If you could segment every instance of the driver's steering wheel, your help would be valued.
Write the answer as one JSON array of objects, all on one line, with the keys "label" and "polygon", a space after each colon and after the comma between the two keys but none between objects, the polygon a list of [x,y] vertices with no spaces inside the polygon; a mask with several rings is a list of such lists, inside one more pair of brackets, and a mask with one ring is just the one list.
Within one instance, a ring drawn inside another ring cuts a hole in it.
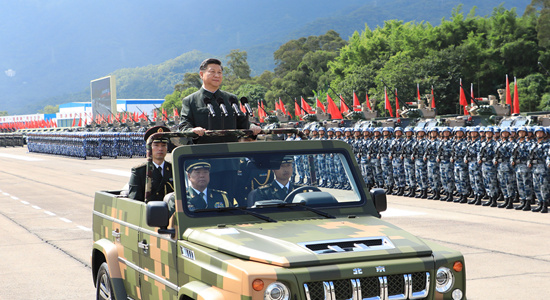
[{"label": "driver's steering wheel", "polygon": [[314,186],[302,186],[295,189],[288,194],[283,201],[286,203],[292,203],[292,201],[296,194],[300,193],[306,190],[310,190],[318,192],[322,192],[321,191],[318,187]]}]

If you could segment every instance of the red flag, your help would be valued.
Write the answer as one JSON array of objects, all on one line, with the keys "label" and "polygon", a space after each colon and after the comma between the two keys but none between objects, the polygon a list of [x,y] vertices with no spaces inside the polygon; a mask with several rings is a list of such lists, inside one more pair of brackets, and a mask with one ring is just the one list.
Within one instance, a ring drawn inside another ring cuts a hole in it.
[{"label": "red flag", "polygon": [[72,127],[75,127],[76,123],[76,119],[77,118],[73,117]]},{"label": "red flag", "polygon": [[328,93],[327,94],[327,112],[332,115],[331,116],[332,119],[343,119],[342,115],[340,111],[336,105],[331,97],[330,97]]},{"label": "red flag", "polygon": [[260,122],[264,122],[264,119],[267,115],[265,111],[264,104],[259,101],[258,102],[258,114],[260,121]]},{"label": "red flag", "polygon": [[474,94],[474,90],[473,83],[471,83],[471,92],[470,94],[472,99],[471,102],[470,100],[471,104],[473,104]]},{"label": "red flag", "polygon": [[82,118],[81,117],[79,118],[78,127],[82,127]]},{"label": "red flag", "polygon": [[322,111],[325,112],[326,112],[325,107],[321,101],[317,98],[316,99],[316,107],[321,108]]},{"label": "red flag", "polygon": [[394,117],[393,114],[392,108],[388,98],[387,91],[386,87],[384,88],[385,96],[385,109],[389,111],[391,117]]},{"label": "red flag", "polygon": [[371,110],[372,110],[368,96],[368,93],[366,93],[366,104],[368,109]]},{"label": "red flag", "polygon": [[305,113],[312,114],[314,113],[314,111],[311,107],[305,100],[302,96],[301,98],[301,102],[302,108],[307,112]]},{"label": "red flag", "polygon": [[506,104],[510,105],[512,111],[513,111],[512,104],[512,100],[510,88],[509,82],[508,75],[506,75]]},{"label": "red flag", "polygon": [[361,106],[358,98],[354,90],[353,92],[353,110],[356,111],[361,111]]},{"label": "red flag", "polygon": [[[280,110],[284,113],[282,114],[287,114],[286,108],[285,107],[283,102],[279,97],[279,106]],[[290,115],[289,112],[288,114]]]},{"label": "red flag", "polygon": [[464,108],[464,115],[468,115],[468,112],[466,107],[468,104],[465,95],[464,90],[463,88],[461,78],[460,80],[460,93],[459,104],[463,106]]},{"label": "red flag", "polygon": [[518,114],[520,113],[519,100],[517,85],[517,81],[515,76],[514,78],[514,93],[513,104],[514,102],[513,109],[513,113]]},{"label": "red flag", "polygon": [[349,108],[346,104],[342,96],[343,95],[339,95],[340,99],[340,111],[341,113],[345,113],[349,112]]},{"label": "red flag", "polygon": [[431,108],[435,109],[435,103],[434,92],[433,87],[432,85],[431,93],[432,97]]},{"label": "red flag", "polygon": [[162,119],[165,121],[169,120],[168,119],[167,117],[167,113],[164,107],[162,109]]},{"label": "red flag", "polygon": [[282,109],[280,109],[279,103],[280,99],[280,97],[278,102],[276,99],[275,104],[275,110],[281,110],[282,111]]},{"label": "red flag", "polygon": [[420,103],[421,99],[419,88],[419,84],[417,82],[417,95],[418,103]]},{"label": "red flag", "polygon": [[175,118],[176,116],[179,117],[179,114],[177,108],[174,107],[173,110],[173,114]]},{"label": "red flag", "polygon": [[397,89],[395,89],[396,101],[396,117],[398,118],[400,117],[399,110],[400,106],[399,108],[399,102],[397,94]]},{"label": "red flag", "polygon": [[299,117],[301,120],[301,117],[300,117],[303,113],[296,99],[294,99],[295,105],[295,116]]},{"label": "red flag", "polygon": [[154,109],[154,114],[153,121],[156,121],[157,117],[157,111],[158,110]]}]

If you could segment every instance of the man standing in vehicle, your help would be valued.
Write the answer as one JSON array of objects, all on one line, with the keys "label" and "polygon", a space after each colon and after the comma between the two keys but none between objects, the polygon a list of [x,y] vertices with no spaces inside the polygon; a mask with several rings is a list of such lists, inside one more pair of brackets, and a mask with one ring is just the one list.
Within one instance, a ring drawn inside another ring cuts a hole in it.
[{"label": "man standing in vehicle", "polygon": [[[260,127],[254,124],[250,124],[247,115],[233,109],[232,104],[237,102],[237,96],[224,91],[220,90],[223,80],[223,68],[220,60],[214,58],[210,58],[203,61],[200,66],[199,74],[203,84],[200,90],[186,97],[182,100],[181,121],[179,125],[179,131],[191,131],[199,136],[194,142],[199,144],[220,142],[237,141],[236,137],[204,137],[205,130],[238,129],[251,129],[256,136],[261,131]],[[223,104],[227,112],[226,117],[220,105]],[[210,106],[207,102],[210,101]]]}]

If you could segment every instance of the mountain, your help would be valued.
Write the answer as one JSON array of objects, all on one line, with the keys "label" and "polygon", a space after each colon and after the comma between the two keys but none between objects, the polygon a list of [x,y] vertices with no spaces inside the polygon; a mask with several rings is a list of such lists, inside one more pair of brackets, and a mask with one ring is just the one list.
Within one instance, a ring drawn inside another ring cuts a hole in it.
[{"label": "mountain", "polygon": [[[448,0],[420,0],[416,1],[396,0],[347,0],[343,1],[313,0],[294,1],[286,0],[273,1],[261,0],[209,0],[205,1],[177,0],[152,1],[148,0],[87,1],[57,0],[48,1],[36,0],[16,1],[0,0],[0,72],[0,110],[11,114],[34,113],[45,105],[72,101],[87,96],[82,91],[89,87],[89,81],[122,70],[129,78],[117,77],[118,85],[131,81],[150,85],[145,74],[155,66],[179,57],[194,50],[198,50],[183,58],[188,64],[179,71],[196,71],[198,65],[189,56],[204,57],[205,53],[222,58],[233,48],[248,51],[250,64],[254,75],[274,68],[273,52],[281,45],[289,40],[303,36],[324,34],[328,29],[335,29],[345,40],[355,31],[362,31],[366,24],[372,28],[383,25],[384,20],[392,19],[428,21],[436,26],[443,17],[449,18],[457,2]],[[490,13],[502,0],[489,0],[483,1],[463,0],[465,14],[475,5],[479,6],[477,14],[482,16]],[[509,0],[503,3],[505,8],[517,7],[520,15],[530,0]],[[159,89],[157,94],[142,97],[164,98],[166,91]],[[167,78],[177,81],[178,72],[172,70]],[[130,75],[132,68],[136,68],[136,74]]]}]

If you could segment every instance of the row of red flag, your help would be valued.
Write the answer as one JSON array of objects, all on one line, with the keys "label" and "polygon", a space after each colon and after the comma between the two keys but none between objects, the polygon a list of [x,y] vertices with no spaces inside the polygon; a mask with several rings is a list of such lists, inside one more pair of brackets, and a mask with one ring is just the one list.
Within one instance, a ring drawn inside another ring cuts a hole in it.
[{"label": "row of red flag", "polygon": [[[519,114],[520,112],[519,98],[518,93],[518,89],[516,77],[514,77],[514,89],[513,104],[512,99],[509,82],[508,75],[506,75],[506,93],[505,97],[506,101],[506,104],[510,106],[512,114]],[[469,115],[467,108],[468,102],[466,98],[464,89],[462,85],[462,80],[460,80],[460,89],[459,104],[463,107],[464,111],[464,115]],[[472,98],[474,97],[473,83],[471,86],[471,92],[470,94]],[[469,104],[474,104],[472,99],[472,102]]]}]

